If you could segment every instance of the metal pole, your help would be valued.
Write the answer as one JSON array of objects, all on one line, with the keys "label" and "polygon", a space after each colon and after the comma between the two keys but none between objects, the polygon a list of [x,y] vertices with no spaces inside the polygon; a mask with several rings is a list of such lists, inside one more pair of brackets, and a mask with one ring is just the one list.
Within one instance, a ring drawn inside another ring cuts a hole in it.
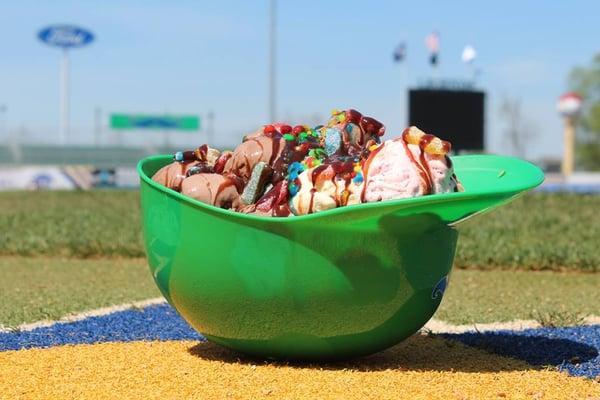
[{"label": "metal pole", "polygon": [[96,147],[100,147],[101,135],[102,128],[101,124],[102,112],[101,108],[97,107],[95,108],[94,119],[94,142]]},{"label": "metal pole", "polygon": [[269,40],[269,122],[275,122],[277,114],[276,105],[276,32],[276,0],[270,0],[270,17]]},{"label": "metal pole", "polygon": [[65,145],[67,135],[69,134],[69,70],[68,49],[63,48],[60,65],[60,113],[59,136],[60,145]]},{"label": "metal pole", "polygon": [[207,142],[210,146],[214,144],[213,140],[214,130],[214,113],[211,109],[207,114],[207,125],[206,132]]},{"label": "metal pole", "polygon": [[7,107],[5,104],[1,104],[3,105],[0,105],[0,137],[4,140],[8,140],[8,136],[6,130],[6,115]]}]

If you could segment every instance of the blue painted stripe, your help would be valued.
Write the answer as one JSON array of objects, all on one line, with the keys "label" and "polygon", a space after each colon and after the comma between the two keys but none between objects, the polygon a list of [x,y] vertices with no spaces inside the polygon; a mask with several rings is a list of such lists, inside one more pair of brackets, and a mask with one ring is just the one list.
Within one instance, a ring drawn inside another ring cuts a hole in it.
[{"label": "blue painted stripe", "polygon": [[172,307],[166,304],[161,304],[141,309],[132,309],[102,316],[92,317],[79,321],[64,323],[58,323],[49,327],[38,328],[30,331],[0,333],[0,351],[24,349],[38,347],[46,347],[69,344],[88,344],[102,342],[149,340],[204,340],[204,338],[192,329],[176,312]]},{"label": "blue painted stripe", "polygon": [[474,332],[459,334],[447,334],[443,336],[449,339],[457,340],[467,345],[482,349],[490,352],[519,359],[535,366],[554,366],[573,375],[594,378],[600,375],[600,325],[557,328],[541,328],[518,331],[501,331],[478,333]]},{"label": "blue painted stripe", "polygon": [[[0,351],[45,347],[69,344],[89,344],[103,342],[122,342],[142,340],[206,340],[196,332],[167,304],[160,304],[137,310],[128,310],[68,323],[58,323],[50,327],[38,328],[31,331],[0,333]],[[600,375],[600,325],[560,328],[543,328],[520,331],[500,331],[479,333],[447,334],[442,336],[448,339],[456,340],[468,345],[501,355],[520,359],[534,366],[554,366],[573,375],[593,378]]]}]

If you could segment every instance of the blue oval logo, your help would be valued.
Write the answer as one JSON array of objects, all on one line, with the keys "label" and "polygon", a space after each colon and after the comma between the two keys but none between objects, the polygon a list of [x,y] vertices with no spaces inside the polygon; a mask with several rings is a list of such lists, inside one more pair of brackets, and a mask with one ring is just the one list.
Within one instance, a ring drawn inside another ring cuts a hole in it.
[{"label": "blue oval logo", "polygon": [[75,26],[65,25],[55,25],[42,29],[38,34],[38,38],[45,43],[49,45],[66,48],[73,47],[81,47],[88,44],[94,40],[94,35],[89,31]]},{"label": "blue oval logo", "polygon": [[433,289],[431,294],[431,298],[432,300],[441,299],[447,287],[448,283],[448,276],[446,275],[440,279]]}]

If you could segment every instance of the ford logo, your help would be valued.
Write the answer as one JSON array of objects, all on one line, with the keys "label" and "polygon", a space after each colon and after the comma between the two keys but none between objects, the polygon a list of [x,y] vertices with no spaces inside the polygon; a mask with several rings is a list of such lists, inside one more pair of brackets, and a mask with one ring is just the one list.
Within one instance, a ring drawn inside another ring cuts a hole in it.
[{"label": "ford logo", "polygon": [[38,38],[45,43],[49,45],[66,48],[73,47],[80,47],[88,44],[93,41],[94,35],[89,31],[75,26],[65,25],[53,25],[55,26],[50,26],[43,29],[38,33]]}]

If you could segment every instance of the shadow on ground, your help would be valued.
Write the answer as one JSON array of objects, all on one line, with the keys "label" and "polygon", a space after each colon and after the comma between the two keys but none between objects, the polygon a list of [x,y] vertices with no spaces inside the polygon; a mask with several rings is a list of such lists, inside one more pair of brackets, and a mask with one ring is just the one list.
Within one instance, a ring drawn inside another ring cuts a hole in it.
[{"label": "shadow on ground", "polygon": [[562,338],[551,338],[540,336],[521,335],[517,333],[510,333],[500,332],[498,333],[470,333],[443,335],[450,340],[457,340],[465,344],[490,352],[519,359],[536,366],[559,366],[566,362],[582,363],[598,357],[597,349],[589,345]]},{"label": "shadow on ground", "polygon": [[[189,353],[200,358],[222,362],[260,365],[289,366],[301,368],[337,370],[344,369],[359,371],[403,370],[408,371],[451,371],[474,372],[494,372],[541,369],[547,366],[558,366],[565,360],[576,360],[581,363],[599,355],[594,347],[566,339],[554,339],[545,337],[521,336],[517,333],[502,335],[473,333],[463,335],[460,340],[466,343],[466,335],[472,335],[473,341],[467,346],[459,342],[451,334],[444,337],[436,335],[415,335],[403,342],[387,350],[362,358],[338,362],[315,363],[267,360],[250,357],[209,342],[202,342],[188,349]],[[522,358],[519,351],[503,351],[512,348],[529,348],[532,357]],[[500,340],[501,345],[494,347],[494,340]],[[545,352],[535,357],[536,349]]]}]

